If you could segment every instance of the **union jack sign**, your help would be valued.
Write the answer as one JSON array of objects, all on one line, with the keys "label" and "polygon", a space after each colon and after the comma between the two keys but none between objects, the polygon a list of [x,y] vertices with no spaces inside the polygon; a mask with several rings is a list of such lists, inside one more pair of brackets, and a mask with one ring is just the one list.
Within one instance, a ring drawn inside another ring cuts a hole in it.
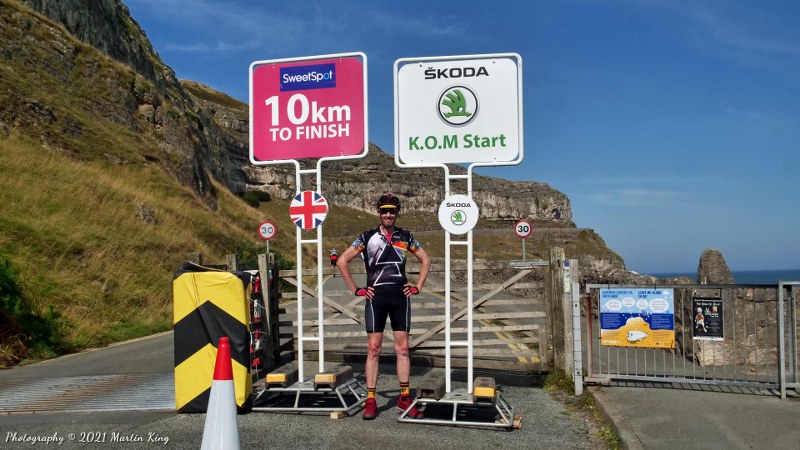
[{"label": "union jack sign", "polygon": [[326,199],[321,195],[313,191],[302,191],[292,200],[289,210],[291,220],[302,229],[312,229],[317,227],[325,220],[328,210],[328,205]]}]

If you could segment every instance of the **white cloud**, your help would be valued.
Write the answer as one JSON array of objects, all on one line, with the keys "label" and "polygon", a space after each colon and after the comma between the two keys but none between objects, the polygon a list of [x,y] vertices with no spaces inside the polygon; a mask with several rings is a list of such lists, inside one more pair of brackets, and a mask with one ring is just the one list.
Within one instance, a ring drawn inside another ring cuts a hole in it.
[{"label": "white cloud", "polygon": [[612,206],[616,208],[627,207],[670,207],[685,204],[686,194],[682,192],[673,190],[663,190],[636,188],[628,188],[626,189],[613,189],[594,192],[586,194],[586,199],[591,203],[597,206]]},{"label": "white cloud", "polygon": [[[233,3],[207,0],[128,0],[130,4],[138,3],[166,18],[180,17],[180,24],[182,33],[170,35],[171,42],[161,44],[166,51],[192,53],[226,53],[262,47],[271,50],[292,49],[299,38],[308,37],[308,23],[296,17],[275,12],[269,7],[242,6]],[[165,23],[170,24],[173,19],[167,19]],[[208,36],[199,39],[195,36]]]},{"label": "white cloud", "polygon": [[[779,2],[763,2],[744,0],[693,0],[684,2],[671,0],[603,0],[603,3],[614,3],[627,5],[650,14],[672,14],[683,24],[678,25],[681,32],[695,40],[695,45],[706,48],[718,55],[749,65],[763,64],[765,60],[783,62],[782,58],[793,60],[800,56],[800,30],[797,26],[796,8],[793,1]],[[596,0],[570,0],[596,3]]]},{"label": "white cloud", "polygon": [[[163,45],[164,50],[170,52],[201,53],[225,53],[257,48],[286,54],[312,43],[318,43],[321,48],[334,43],[339,49],[369,41],[371,36],[377,34],[392,36],[399,40],[411,37],[437,39],[452,35],[463,35],[464,28],[454,17],[427,17],[396,10],[403,4],[376,2],[339,2],[335,6],[314,4],[293,4],[279,5],[271,4],[243,5],[215,0],[128,0],[131,5],[139,4],[165,17],[180,17],[182,29],[190,30],[184,38],[179,35],[172,36],[170,42]],[[190,40],[197,35],[209,36],[195,41]]]},{"label": "white cloud", "polygon": [[222,53],[246,50],[257,48],[258,43],[253,41],[245,42],[234,44],[229,42],[217,41],[218,42],[206,43],[182,44],[174,43],[170,43],[165,46],[164,51],[169,52],[202,53]]},{"label": "white cloud", "polygon": [[689,183],[706,182],[712,182],[711,178],[707,176],[702,180],[698,180],[696,176],[685,176],[678,174],[660,171],[656,162],[652,168],[652,174],[642,175],[633,175],[629,176],[623,175],[610,176],[608,175],[586,176],[581,178],[579,182],[583,184],[590,185],[617,186],[638,186],[669,185],[671,186]]},{"label": "white cloud", "polygon": [[796,13],[783,11],[793,7],[791,2],[754,2],[731,0],[706,0],[702,2],[691,2],[685,10],[676,10],[685,17],[687,24],[685,34],[698,49],[717,58],[728,60],[747,67],[776,74],[782,73],[789,77],[796,77],[800,66],[800,32],[796,25]]},{"label": "white cloud", "polygon": [[794,29],[789,30],[778,18],[760,11],[749,10],[741,11],[738,15],[731,13],[726,14],[714,9],[695,7],[689,11],[689,16],[717,43],[734,50],[777,56],[800,56],[800,43]]}]

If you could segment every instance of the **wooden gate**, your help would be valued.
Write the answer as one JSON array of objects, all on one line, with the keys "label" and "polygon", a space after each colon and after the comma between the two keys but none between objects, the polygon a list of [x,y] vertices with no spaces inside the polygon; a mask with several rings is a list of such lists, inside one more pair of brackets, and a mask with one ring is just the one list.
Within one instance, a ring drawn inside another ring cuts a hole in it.
[{"label": "wooden gate", "polygon": [[[504,279],[498,283],[475,283],[473,287],[473,363],[475,368],[528,371],[547,371],[549,363],[541,268],[510,269],[507,264],[476,264],[474,268],[474,280]],[[364,361],[367,351],[367,341],[364,326],[364,299],[352,296],[336,270],[325,269],[323,308],[323,321],[326,361]],[[412,330],[410,335],[412,363],[441,367],[445,366],[445,312],[443,267],[433,265],[422,295],[412,297]],[[451,340],[467,340],[467,295],[464,282],[456,281],[465,278],[466,271],[462,270],[451,270]],[[279,327],[284,348],[296,342],[297,320],[297,294],[293,292],[282,294]],[[306,335],[318,334],[317,288],[303,285],[303,325]],[[467,367],[467,348],[454,346],[451,351],[451,366]],[[387,323],[382,355],[393,355],[393,335]],[[306,342],[303,349],[307,359],[317,359],[318,343]],[[297,287],[297,270],[279,272],[279,278]],[[357,283],[364,281],[364,269],[354,264],[351,269]],[[302,279],[307,280],[316,275],[316,270],[304,270]],[[418,274],[417,267],[410,264],[408,272],[411,279]]]}]

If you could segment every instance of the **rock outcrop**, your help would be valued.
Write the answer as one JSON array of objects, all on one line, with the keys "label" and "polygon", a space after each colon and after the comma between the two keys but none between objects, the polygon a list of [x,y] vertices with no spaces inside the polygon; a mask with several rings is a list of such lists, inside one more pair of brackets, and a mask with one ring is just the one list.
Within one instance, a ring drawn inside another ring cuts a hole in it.
[{"label": "rock outcrop", "polygon": [[[687,356],[701,366],[733,366],[744,367],[751,372],[763,371],[767,367],[778,363],[778,350],[770,334],[777,330],[777,301],[775,288],[769,287],[743,287],[703,288],[693,288],[683,305],[682,311],[676,304],[676,339],[680,348],[685,350]],[[695,311],[692,299],[703,299],[722,300],[723,338],[718,340],[695,339],[693,331]],[[715,249],[707,249],[702,254],[698,264],[697,285],[734,285],[735,280],[721,252]]]},{"label": "rock outcrop", "polygon": [[144,77],[157,83],[162,90],[175,85],[177,80],[173,71],[161,61],[140,26],[131,18],[128,8],[118,0],[94,0],[72,1],[48,0],[21,0],[34,10],[63,25],[75,37],[132,68]]},{"label": "rock outcrop", "polygon": [[697,282],[700,284],[732,284],[736,282],[722,254],[717,249],[707,249],[702,254],[699,261],[697,272]]},{"label": "rock outcrop", "polygon": [[[13,35],[19,33],[47,37],[5,50],[5,57],[16,65],[36,64],[48,67],[47,76],[57,83],[50,89],[71,93],[85,87],[88,92],[74,94],[89,96],[91,113],[104,117],[133,131],[145,134],[156,142],[159,154],[144,156],[148,161],[160,164],[200,195],[210,207],[215,208],[216,198],[210,183],[209,173],[227,186],[235,186],[230,175],[232,165],[221,133],[213,119],[197,105],[175,77],[174,71],[160,59],[143,31],[120,0],[89,0],[78,2],[66,2],[55,0],[21,0],[42,17],[13,11],[13,4],[4,7],[4,17],[11,19],[3,24],[3,42],[14,42]],[[54,128],[38,136],[45,145],[85,158],[86,154],[75,149],[80,146]],[[17,104],[25,100],[42,101],[37,98],[19,100],[19,92],[7,91],[6,104]],[[111,67],[94,53],[98,50],[121,63],[123,67]],[[68,122],[67,111],[56,111],[54,125]],[[13,109],[0,107],[0,122],[10,116],[16,122]],[[52,27],[42,16],[60,24],[64,29]],[[49,80],[41,76],[34,83],[47,84]],[[132,155],[113,155],[128,160]]]}]

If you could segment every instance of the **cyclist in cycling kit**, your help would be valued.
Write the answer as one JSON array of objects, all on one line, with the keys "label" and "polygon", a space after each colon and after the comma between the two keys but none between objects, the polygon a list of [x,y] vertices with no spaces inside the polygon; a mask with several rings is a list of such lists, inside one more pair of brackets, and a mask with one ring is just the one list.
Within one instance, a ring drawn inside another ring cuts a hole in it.
[{"label": "cyclist in cycling kit", "polygon": [[338,259],[338,255],[336,251],[336,249],[331,249],[330,255],[330,259],[331,267],[335,269],[337,265]]},{"label": "cyclist in cycling kit", "polygon": [[[365,297],[365,322],[368,335],[368,353],[365,367],[368,395],[362,419],[373,420],[377,414],[375,392],[378,376],[378,364],[381,352],[383,334],[387,318],[391,320],[397,360],[397,373],[400,389],[397,407],[400,411],[406,411],[412,404],[409,385],[410,370],[409,347],[410,315],[410,296],[418,294],[423,288],[430,266],[430,259],[411,233],[395,225],[401,206],[400,199],[390,193],[381,196],[376,204],[381,223],[378,227],[364,232],[340,256],[337,265],[346,284],[355,295]],[[358,287],[352,277],[348,263],[360,254],[364,262],[367,274],[367,287]],[[416,284],[409,284],[405,272],[406,259],[409,253],[413,254],[421,263],[420,272]],[[423,415],[415,406],[408,413],[409,417],[422,419]]]}]

